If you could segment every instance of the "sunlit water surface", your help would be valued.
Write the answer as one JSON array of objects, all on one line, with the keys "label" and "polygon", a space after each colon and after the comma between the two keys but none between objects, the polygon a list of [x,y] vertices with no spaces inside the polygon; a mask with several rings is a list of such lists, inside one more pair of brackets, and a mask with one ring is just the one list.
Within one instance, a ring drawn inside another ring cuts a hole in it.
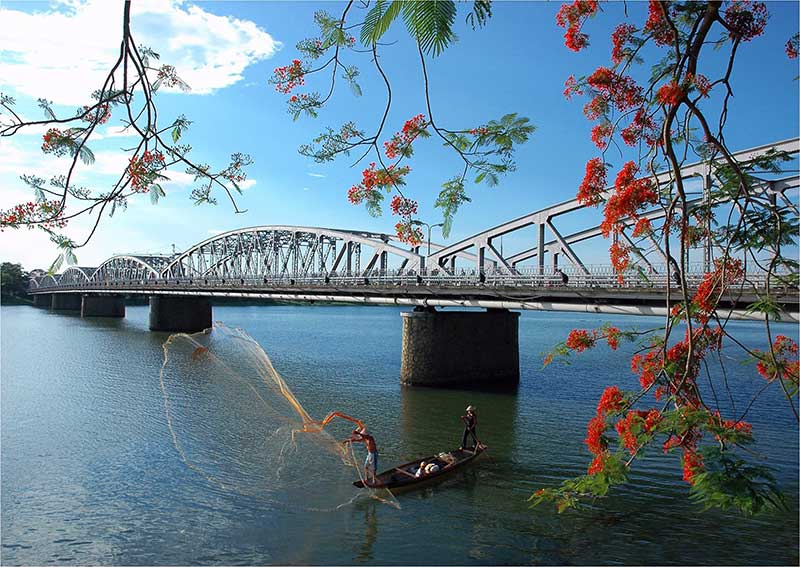
[{"label": "sunlit water surface", "polygon": [[[610,382],[633,389],[636,383],[625,357],[602,348],[573,359],[571,366],[555,365],[541,371],[541,353],[575,327],[595,327],[608,320],[621,327],[658,325],[655,319],[527,312],[520,318],[521,385],[514,395],[404,388],[399,385],[401,320],[399,308],[215,306],[214,319],[246,330],[262,345],[308,411],[317,418],[336,409],[364,418],[379,440],[383,467],[457,446],[461,437],[458,417],[469,402],[479,408],[479,435],[491,447],[490,455],[441,484],[399,497],[400,510],[365,498],[334,512],[310,512],[301,505],[272,507],[257,499],[220,488],[187,467],[178,456],[167,428],[159,375],[166,335],[147,331],[147,307],[129,307],[124,320],[83,319],[22,306],[2,307],[2,564],[361,564],[798,564],[798,427],[776,388],[767,391],[749,412],[765,463],[774,468],[792,509],[753,518],[715,511],[703,512],[689,500],[676,458],[653,450],[632,474],[632,482],[587,512],[558,514],[549,506],[529,509],[525,500],[533,490],[584,472],[590,458],[581,440],[601,390]],[[762,384],[754,369],[732,360],[728,365],[730,386],[739,410]],[[731,323],[744,343],[763,347],[758,325]],[[796,325],[778,325],[777,331],[796,337]],[[727,393],[717,391],[727,409]]]}]

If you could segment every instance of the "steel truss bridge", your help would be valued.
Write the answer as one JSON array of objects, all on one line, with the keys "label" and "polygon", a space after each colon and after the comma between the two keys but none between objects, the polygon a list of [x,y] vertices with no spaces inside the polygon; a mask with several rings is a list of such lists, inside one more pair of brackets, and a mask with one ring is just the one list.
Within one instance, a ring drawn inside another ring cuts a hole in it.
[{"label": "steel truss bridge", "polygon": [[[411,248],[392,235],[371,232],[300,226],[259,226],[234,230],[209,238],[180,253],[169,255],[116,255],[96,267],[71,266],[58,276],[35,271],[28,287],[31,294],[78,293],[248,297],[284,300],[415,305],[558,310],[642,314],[665,314],[668,299],[678,297],[678,290],[667,286],[673,269],[659,243],[650,238],[648,255],[640,257],[638,270],[629,272],[621,283],[610,266],[585,264],[575,246],[602,237],[596,211],[571,200],[527,214],[445,247],[428,241]],[[796,215],[799,178],[796,168],[789,176],[761,180],[758,189],[775,205],[789,207]],[[735,317],[748,318],[744,310],[767,284],[763,272],[748,275],[721,304]],[[717,182],[707,161],[684,166],[679,175],[696,189],[690,205],[701,206]],[[708,240],[693,252],[697,258],[688,267],[686,277],[694,288],[710,268],[715,251]],[[798,320],[798,289],[786,287],[780,273],[769,285],[791,320]],[[763,155],[773,148],[796,156],[800,151],[800,140],[792,139],[739,152],[733,155],[740,163]],[[502,237],[533,244],[505,254]],[[641,215],[655,224],[666,216],[663,208],[654,208]],[[644,246],[623,230],[621,238],[630,245]],[[579,216],[593,213],[595,218],[589,221]],[[658,181],[666,185],[672,181],[665,176]],[[571,224],[584,227],[577,230],[565,228]],[[567,284],[562,281],[562,272],[570,278]]]}]

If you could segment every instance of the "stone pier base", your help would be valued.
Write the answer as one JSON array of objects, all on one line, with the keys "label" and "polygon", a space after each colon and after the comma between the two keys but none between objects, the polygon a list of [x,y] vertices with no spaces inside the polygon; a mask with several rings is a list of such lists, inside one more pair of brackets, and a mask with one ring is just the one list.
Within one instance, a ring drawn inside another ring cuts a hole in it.
[{"label": "stone pier base", "polygon": [[445,387],[461,387],[481,389],[504,389],[516,387],[519,382],[519,357],[518,324],[519,313],[506,310],[491,310],[484,312],[440,312],[429,310],[402,313],[403,320],[401,382],[406,385]]},{"label": "stone pier base", "polygon": [[120,295],[102,295],[88,294],[82,296],[81,313],[81,317],[111,317],[120,318],[125,317],[125,303],[124,296]]},{"label": "stone pier base", "polygon": [[50,308],[53,310],[58,310],[81,311],[81,294],[65,293],[53,293]]},{"label": "stone pier base", "polygon": [[52,304],[52,294],[33,294],[33,305],[36,307],[46,308],[49,309]]},{"label": "stone pier base", "polygon": [[212,326],[212,308],[208,298],[189,296],[150,296],[149,329],[155,331],[183,332],[190,333],[201,331]]}]

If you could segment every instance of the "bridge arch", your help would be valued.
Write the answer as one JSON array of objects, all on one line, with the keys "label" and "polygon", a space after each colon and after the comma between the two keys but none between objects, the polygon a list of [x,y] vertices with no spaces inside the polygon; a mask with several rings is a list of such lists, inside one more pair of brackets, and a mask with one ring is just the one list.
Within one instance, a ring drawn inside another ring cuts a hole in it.
[{"label": "bridge arch", "polygon": [[97,268],[91,267],[87,267],[69,266],[61,275],[59,279],[59,285],[63,286],[66,285],[79,285],[84,284],[90,281],[91,276]]},{"label": "bridge arch", "polygon": [[226,278],[268,278],[273,279],[347,273],[354,275],[365,275],[374,270],[387,270],[391,261],[397,270],[418,270],[423,259],[419,254],[391,244],[392,238],[384,234],[313,227],[289,226],[257,226],[229,231],[202,241],[172,260],[161,272],[161,278],[197,277]]},{"label": "bridge arch", "polygon": [[88,281],[99,283],[128,280],[138,280],[159,279],[161,268],[168,263],[170,256],[144,256],[118,255],[107,260],[96,269],[90,277]]}]

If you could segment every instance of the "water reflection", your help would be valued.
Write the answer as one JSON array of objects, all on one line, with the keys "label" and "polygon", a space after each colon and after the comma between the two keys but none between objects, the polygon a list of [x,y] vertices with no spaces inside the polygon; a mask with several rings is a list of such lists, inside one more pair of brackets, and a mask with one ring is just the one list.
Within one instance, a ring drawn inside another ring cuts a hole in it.
[{"label": "water reflection", "polygon": [[357,552],[356,559],[357,563],[365,563],[374,559],[373,548],[378,535],[378,530],[377,507],[380,505],[374,501],[367,501],[359,508],[363,508],[364,519],[363,523],[364,529],[362,542]]}]

